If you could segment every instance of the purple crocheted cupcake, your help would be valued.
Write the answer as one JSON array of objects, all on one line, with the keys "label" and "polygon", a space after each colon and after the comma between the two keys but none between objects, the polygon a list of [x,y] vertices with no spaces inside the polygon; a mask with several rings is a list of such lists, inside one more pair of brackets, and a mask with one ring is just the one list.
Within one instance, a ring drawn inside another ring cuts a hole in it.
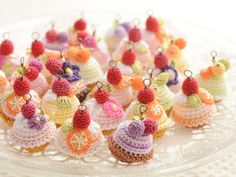
[{"label": "purple crocheted cupcake", "polygon": [[144,162],[149,160],[152,159],[153,153],[153,147],[152,149],[153,142],[153,138],[152,133],[158,130],[157,129],[156,123],[154,119],[148,118],[143,121],[139,120],[126,121],[120,124],[117,129],[112,136],[108,138],[108,145],[111,152],[117,159],[123,162],[132,163]]}]

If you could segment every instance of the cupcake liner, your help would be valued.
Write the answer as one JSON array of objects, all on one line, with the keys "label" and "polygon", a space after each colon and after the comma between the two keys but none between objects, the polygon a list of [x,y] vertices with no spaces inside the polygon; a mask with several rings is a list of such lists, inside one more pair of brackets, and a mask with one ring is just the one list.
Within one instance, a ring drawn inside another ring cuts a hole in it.
[{"label": "cupcake liner", "polygon": [[121,147],[114,141],[112,137],[109,137],[108,140],[108,146],[111,152],[116,158],[122,162],[131,163],[145,162],[151,159],[152,159],[153,155],[153,150],[146,154],[136,154],[128,152]]},{"label": "cupcake liner", "polygon": [[103,130],[102,132],[104,136],[107,136],[113,134],[113,132],[117,129],[113,129],[109,130]]},{"label": "cupcake liner", "polygon": [[50,143],[46,143],[46,144],[33,148],[23,148],[30,153],[34,153],[43,151],[48,145]]}]

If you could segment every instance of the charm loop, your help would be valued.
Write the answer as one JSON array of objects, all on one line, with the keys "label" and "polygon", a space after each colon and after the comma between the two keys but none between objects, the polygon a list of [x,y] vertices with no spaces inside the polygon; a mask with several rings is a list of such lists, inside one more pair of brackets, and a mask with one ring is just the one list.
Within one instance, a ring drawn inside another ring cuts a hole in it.
[{"label": "charm loop", "polygon": [[134,42],[133,41],[129,41],[128,44],[128,49],[131,50],[134,48]]},{"label": "charm loop", "polygon": [[193,74],[191,70],[185,70],[184,73],[184,75],[188,78],[192,77]]},{"label": "charm loop", "polygon": [[77,107],[83,112],[85,112],[87,110],[87,106],[82,104],[81,104]]},{"label": "charm loop", "polygon": [[115,22],[119,24],[120,21],[122,17],[120,16],[122,15],[116,14],[114,20],[115,18]]},{"label": "charm loop", "polygon": [[147,110],[147,106],[143,105],[142,104],[139,108],[140,114],[143,115]]},{"label": "charm loop", "polygon": [[97,29],[95,25],[91,25],[92,35],[92,36],[96,36],[96,31]]},{"label": "charm loop", "polygon": [[101,91],[102,86],[103,88],[103,83],[101,81],[97,81],[96,84],[96,85],[99,91],[100,89]]},{"label": "charm loop", "polygon": [[156,48],[156,51],[159,53],[163,53],[164,51],[164,47],[160,46]]},{"label": "charm loop", "polygon": [[64,70],[61,68],[59,68],[57,73],[57,77],[60,79],[63,75],[64,74]]},{"label": "charm loop", "polygon": [[149,86],[151,85],[151,80],[147,78],[146,77],[143,81],[143,82],[145,89]]},{"label": "charm loop", "polygon": [[109,65],[109,66],[113,68],[117,66],[117,61],[114,60],[110,60]]},{"label": "charm loop", "polygon": [[33,32],[32,34],[32,38],[35,40],[38,40],[40,36],[41,35],[37,32]]},{"label": "charm loop", "polygon": [[30,93],[28,93],[24,95],[23,98],[26,102],[27,104],[32,98],[32,97]]},{"label": "charm loop", "polygon": [[8,32],[4,32],[2,35],[3,39],[5,40],[9,40],[10,38],[10,33]]},{"label": "charm loop", "polygon": [[148,9],[146,12],[146,13],[148,16],[152,16],[153,14],[153,10],[152,9]]},{"label": "charm loop", "polygon": [[149,77],[152,78],[153,74],[153,68],[149,67],[148,67],[146,71]]},{"label": "charm loop", "polygon": [[133,21],[134,26],[136,27],[140,25],[140,19],[139,18],[135,18]]},{"label": "charm loop", "polygon": [[52,29],[54,29],[56,23],[53,19],[50,23]]},{"label": "charm loop", "polygon": [[218,53],[214,50],[213,49],[210,53],[212,58],[212,62],[214,62],[216,58],[217,54]]}]

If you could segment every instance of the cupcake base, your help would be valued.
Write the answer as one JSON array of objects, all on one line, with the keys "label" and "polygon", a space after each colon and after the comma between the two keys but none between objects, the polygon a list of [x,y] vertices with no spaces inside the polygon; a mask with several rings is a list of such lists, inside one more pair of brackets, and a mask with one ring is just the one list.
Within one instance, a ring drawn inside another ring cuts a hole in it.
[{"label": "cupcake base", "polygon": [[23,148],[30,153],[34,153],[43,151],[48,145],[50,143],[45,143],[47,144],[44,144],[40,146],[32,148]]},{"label": "cupcake base", "polygon": [[122,148],[114,141],[112,137],[109,137],[108,140],[108,146],[111,152],[116,158],[122,162],[131,163],[136,163],[145,162],[151,159],[152,159],[153,155],[153,150],[146,154],[134,154],[126,151]]},{"label": "cupcake base", "polygon": [[173,112],[173,118],[175,122],[188,128],[196,128],[201,127],[208,123],[211,116],[212,115],[205,115],[204,117],[200,117],[192,119],[187,119],[183,117],[181,117],[175,114],[177,113]]},{"label": "cupcake base", "polygon": [[9,118],[3,113],[1,107],[0,109],[0,118],[2,118],[8,125],[12,127],[14,122],[15,121]]},{"label": "cupcake base", "polygon": [[160,138],[161,137],[165,134],[166,130],[166,128],[165,128],[161,130],[156,131],[158,132],[154,134],[153,133],[153,138],[156,139]]},{"label": "cupcake base", "polygon": [[111,129],[113,130],[103,130],[102,132],[104,136],[108,136],[112,134],[115,130],[116,129]]},{"label": "cupcake base", "polygon": [[171,108],[165,111],[168,117],[170,116],[172,110],[172,106]]},{"label": "cupcake base", "polygon": [[93,84],[89,84],[87,85],[88,91],[91,91],[96,85],[96,83],[91,83]]}]

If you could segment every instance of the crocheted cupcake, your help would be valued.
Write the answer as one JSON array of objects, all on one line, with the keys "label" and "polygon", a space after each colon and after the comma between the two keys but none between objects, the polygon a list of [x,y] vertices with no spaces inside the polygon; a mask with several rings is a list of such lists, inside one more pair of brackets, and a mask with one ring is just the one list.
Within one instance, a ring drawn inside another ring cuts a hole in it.
[{"label": "crocheted cupcake", "polygon": [[160,47],[162,44],[160,40],[158,38],[157,34],[161,27],[161,21],[160,21],[155,17],[153,15],[151,11],[148,15],[149,15],[146,20],[145,24],[145,28],[142,32],[143,40],[149,45],[150,51],[152,55],[153,56],[154,56],[156,52],[156,48]]},{"label": "crocheted cupcake", "polygon": [[117,65],[117,62],[113,60],[111,60],[110,64],[110,68],[108,69],[106,78],[108,83],[109,93],[111,97],[112,98],[116,99],[123,107],[123,108],[127,108],[133,99],[133,92],[131,87],[130,87],[126,77],[122,75],[121,71],[120,70],[116,65]]},{"label": "crocheted cupcake", "polygon": [[132,119],[134,116],[138,116],[140,111],[139,108],[141,105],[145,105],[147,109],[144,115],[146,117],[150,117],[156,120],[158,124],[158,130],[160,130],[153,135],[156,138],[160,137],[164,134],[166,130],[171,124],[170,125],[170,120],[167,116],[164,110],[158,101],[155,97],[155,94],[153,90],[148,86],[151,86],[151,81],[148,79],[144,79],[144,88],[138,91],[137,97],[137,101],[132,102],[126,111],[126,116],[128,119]]},{"label": "crocheted cupcake", "polygon": [[21,113],[17,114],[16,119],[13,125],[13,127],[8,130],[9,139],[14,145],[19,146],[27,151],[31,153],[42,151],[45,149],[52,139],[54,139],[56,135],[56,128],[55,124],[51,121],[47,121],[47,116],[42,113],[38,110],[36,110],[36,108],[34,104],[29,101],[31,100],[27,100],[24,104],[21,109]]},{"label": "crocheted cupcake", "polygon": [[105,34],[104,39],[108,47],[108,50],[112,53],[114,52],[121,41],[128,36],[128,32],[131,27],[131,24],[128,22],[120,22],[120,18],[118,15],[113,22],[112,27],[108,29],[106,33]]},{"label": "crocheted cupcake", "polygon": [[230,63],[228,59],[224,58],[221,59],[217,61],[216,59],[216,55],[217,55],[215,51],[212,51],[212,66],[210,66],[206,69],[201,70],[199,74],[197,75],[197,79],[201,87],[206,89],[213,97],[215,101],[220,101],[224,99],[227,94],[228,90],[228,86],[225,77],[225,73],[230,67]]},{"label": "crocheted cupcake", "polygon": [[101,85],[99,81],[97,84],[98,89],[95,93],[95,98],[93,98],[87,101],[87,104],[88,110],[91,114],[94,122],[95,121],[100,125],[104,135],[106,135],[110,134],[117,128],[118,124],[124,120],[124,114],[122,106],[116,99],[110,97],[108,93],[105,89],[102,88],[102,83]]},{"label": "crocheted cupcake", "polygon": [[60,73],[60,76],[68,81],[70,84],[72,94],[76,95],[79,98],[80,102],[84,101],[88,93],[88,89],[87,89],[85,81],[81,78],[80,74],[80,70],[79,66],[71,64],[71,62],[62,58],[62,61],[60,61],[56,59],[50,59],[46,62],[46,66],[47,68],[54,77],[53,76],[53,80],[54,82],[57,78],[56,74]]},{"label": "crocheted cupcake", "polygon": [[186,47],[186,43],[185,39],[181,38],[173,39],[175,38],[171,37],[171,41],[169,46],[168,47],[166,51],[168,55],[170,60],[177,70],[182,73],[189,68],[189,64],[187,59],[185,57],[183,53],[183,49]]},{"label": "crocheted cupcake", "polygon": [[159,102],[161,106],[162,106],[164,110],[167,114],[168,116],[170,113],[173,105],[173,101],[175,96],[171,90],[170,90],[166,84],[167,84],[169,77],[169,73],[160,73],[157,77],[153,77],[153,69],[151,68],[150,67],[147,71],[148,75],[149,73],[149,79],[152,81],[152,85],[151,85],[154,91],[155,97]]},{"label": "crocheted cupcake", "polygon": [[61,128],[59,129],[56,140],[56,146],[59,150],[61,152],[66,155],[77,158],[85,158],[89,156],[91,156],[99,152],[102,146],[101,146],[104,140],[104,138],[101,130],[99,125],[93,121],[92,121],[89,113],[86,109],[86,106],[84,106],[80,105],[78,110],[74,113],[73,120],[69,119],[63,123]]},{"label": "crocheted cupcake", "polygon": [[0,71],[0,91],[1,97],[0,95],[0,100],[1,102],[1,98],[4,93],[7,93],[5,92],[9,89],[10,85],[6,77],[5,73],[1,70]]},{"label": "crocheted cupcake", "polygon": [[56,31],[54,27],[55,25],[53,22],[51,25],[51,29],[46,32],[45,36],[43,42],[44,40],[44,45],[46,49],[59,51],[64,50],[68,47],[68,36],[66,32],[60,32]]},{"label": "crocheted cupcake", "polygon": [[81,47],[69,47],[65,54],[64,55],[65,58],[70,60],[73,63],[79,66],[80,68],[80,74],[82,78],[86,83],[89,89],[91,89],[95,86],[96,82],[102,78],[103,74],[103,72],[99,64],[95,58],[91,56],[90,51],[89,53],[88,49]]},{"label": "crocheted cupcake", "polygon": [[38,107],[40,103],[40,99],[38,95],[35,91],[31,90],[30,89],[30,82],[28,78],[24,76],[20,76],[22,77],[17,77],[13,85],[13,91],[10,91],[4,94],[2,98],[0,111],[1,117],[9,126],[12,126],[17,114],[20,113],[21,108],[24,103],[25,103],[24,99],[27,99],[23,96],[29,93],[31,95],[33,103],[34,103],[36,107]]},{"label": "crocheted cupcake", "polygon": [[154,57],[154,64],[155,68],[154,69],[153,74],[155,77],[161,73],[169,73],[169,78],[167,82],[167,86],[169,87],[172,92],[177,93],[181,90],[181,84],[183,79],[182,78],[181,74],[176,70],[175,66],[171,65],[174,63],[170,63],[170,61],[168,55],[164,52],[164,48],[160,47],[155,50],[157,51]]},{"label": "crocheted cupcake", "polygon": [[0,45],[0,68],[5,74],[8,79],[10,78],[12,74],[16,69],[16,68],[20,63],[19,55],[18,57],[14,52],[14,46],[13,42],[8,38],[10,38],[10,34],[6,32],[6,33],[3,34],[3,40]]},{"label": "crocheted cupcake", "polygon": [[97,36],[96,29],[97,28],[93,27],[93,31],[92,34],[87,34],[84,38],[80,38],[79,40],[80,44],[86,48],[88,48],[90,51],[92,56],[97,60],[101,67],[103,71],[106,71],[109,63],[110,54],[109,53],[106,45],[103,39]]},{"label": "crocheted cupcake", "polygon": [[176,97],[174,101],[173,112],[173,118],[175,122],[189,128],[193,128],[200,127],[206,124],[212,116],[215,110],[215,106],[214,101],[210,94],[209,95],[208,91],[202,88],[199,88],[198,83],[192,76],[192,71],[188,76],[188,70],[184,72],[187,77],[183,82],[182,89],[183,93],[178,94]]},{"label": "crocheted cupcake", "polygon": [[123,74],[128,76],[132,76],[138,74],[142,74],[144,70],[144,67],[143,67],[141,62],[136,59],[137,58],[135,53],[133,49],[133,45],[131,44],[129,49],[125,50],[120,58],[117,59],[118,64],[117,64]]},{"label": "crocheted cupcake", "polygon": [[70,83],[65,79],[60,77],[52,83],[52,88],[46,92],[42,99],[42,107],[44,111],[49,117],[51,119],[59,126],[66,120],[72,117],[75,111],[76,111],[79,104],[79,101],[76,96],[71,93]]},{"label": "crocheted cupcake", "polygon": [[133,49],[136,55],[137,60],[141,62],[144,67],[147,67],[151,65],[152,63],[152,57],[149,48],[148,44],[142,40],[142,37],[141,30],[136,26],[129,30],[128,39],[126,38],[123,39],[118,46],[113,55],[116,58],[121,56],[124,52],[125,51],[130,48],[130,45],[133,45]]},{"label": "crocheted cupcake", "polygon": [[41,98],[47,90],[48,88],[48,84],[46,79],[42,73],[41,74],[42,66],[40,62],[37,63],[36,61],[32,60],[33,61],[29,63],[31,64],[27,67],[24,66],[24,60],[22,57],[21,65],[22,66],[18,67],[16,72],[12,75],[11,80],[15,80],[15,78],[20,76],[23,71],[25,77],[27,77],[30,81],[30,89],[34,90]]},{"label": "crocheted cupcake", "polygon": [[156,123],[154,119],[153,119],[148,118],[143,121],[139,120],[130,120],[123,122],[119,125],[117,129],[112,136],[108,138],[108,146],[111,152],[114,157],[122,162],[131,163],[138,163],[145,162],[151,159],[152,159],[153,155],[153,137],[152,135],[157,129]]}]

